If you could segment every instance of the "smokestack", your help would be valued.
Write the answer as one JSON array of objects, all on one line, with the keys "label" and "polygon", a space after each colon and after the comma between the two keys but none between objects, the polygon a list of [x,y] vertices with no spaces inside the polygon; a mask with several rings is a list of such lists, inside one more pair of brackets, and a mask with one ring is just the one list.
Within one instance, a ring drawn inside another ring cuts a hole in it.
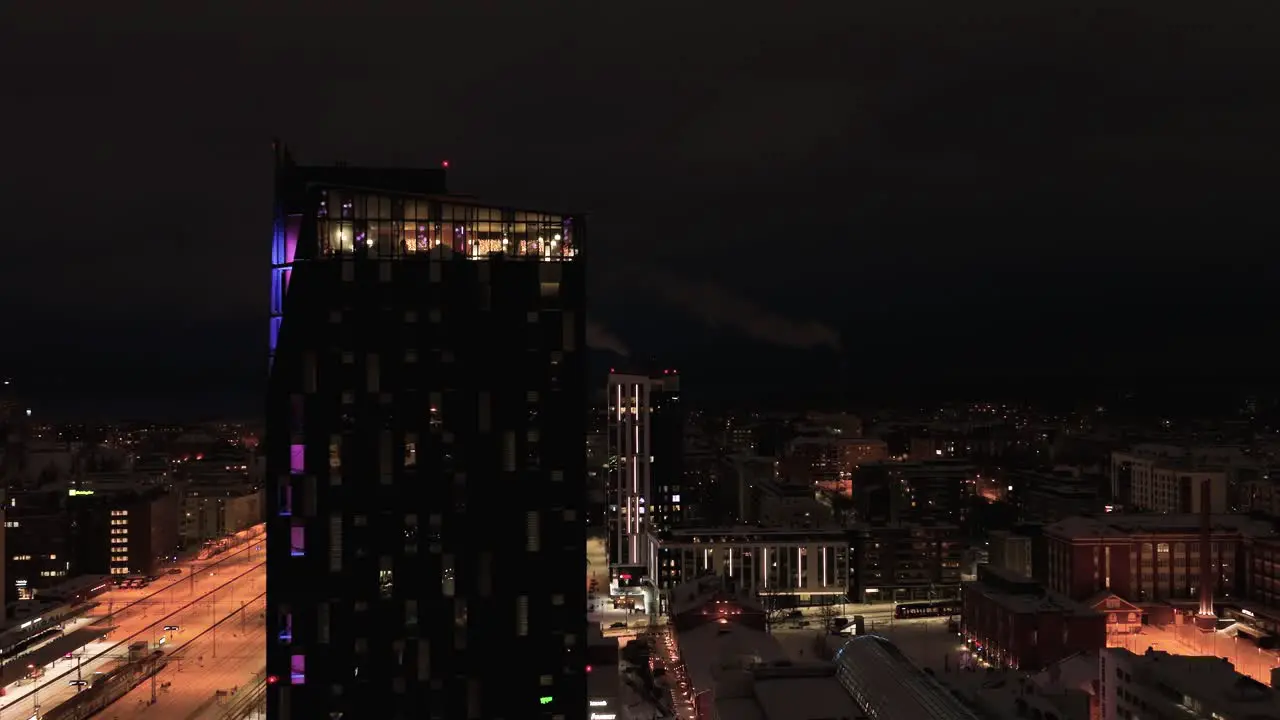
[{"label": "smokestack", "polygon": [[1211,496],[1210,483],[1202,480],[1200,491],[1201,517],[1200,544],[1200,607],[1196,619],[1196,625],[1203,630],[1210,630],[1216,628],[1216,617],[1214,613],[1213,597],[1216,579],[1213,575],[1213,565],[1211,551]]}]

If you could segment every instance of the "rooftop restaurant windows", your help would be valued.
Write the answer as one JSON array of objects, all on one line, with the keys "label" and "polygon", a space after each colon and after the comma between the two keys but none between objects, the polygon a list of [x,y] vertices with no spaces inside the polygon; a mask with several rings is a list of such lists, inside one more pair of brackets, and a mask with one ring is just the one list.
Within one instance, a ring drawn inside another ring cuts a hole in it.
[{"label": "rooftop restaurant windows", "polygon": [[[473,259],[483,259],[493,254],[548,260],[566,260],[577,255],[572,220],[564,216],[442,202],[433,200],[344,193],[334,190],[323,194],[317,208],[317,233],[321,255],[363,255],[384,258],[402,258],[429,253],[461,255]],[[342,208],[335,218],[333,211],[335,206]]]}]

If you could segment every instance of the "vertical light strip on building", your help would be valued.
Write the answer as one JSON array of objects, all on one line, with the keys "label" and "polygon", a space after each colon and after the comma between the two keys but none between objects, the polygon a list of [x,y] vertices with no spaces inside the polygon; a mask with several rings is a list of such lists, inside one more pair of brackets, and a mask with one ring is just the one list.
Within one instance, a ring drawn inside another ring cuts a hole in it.
[{"label": "vertical light strip on building", "polygon": [[805,559],[804,548],[797,548],[797,557],[796,578],[797,582],[796,586],[798,589],[804,587],[803,576],[803,568]]},{"label": "vertical light strip on building", "polygon": [[768,588],[768,547],[762,547],[762,578],[763,580],[762,585],[764,589]]},{"label": "vertical light strip on building", "polygon": [[821,549],[820,554],[822,566],[822,574],[821,572],[822,585],[824,588],[828,586],[827,561],[827,547],[823,546]]},{"label": "vertical light strip on building", "polygon": [[703,566],[703,570],[709,569],[710,555],[710,548],[704,548]]},{"label": "vertical light strip on building", "polygon": [[733,549],[731,545],[728,549],[728,576],[733,578]]}]

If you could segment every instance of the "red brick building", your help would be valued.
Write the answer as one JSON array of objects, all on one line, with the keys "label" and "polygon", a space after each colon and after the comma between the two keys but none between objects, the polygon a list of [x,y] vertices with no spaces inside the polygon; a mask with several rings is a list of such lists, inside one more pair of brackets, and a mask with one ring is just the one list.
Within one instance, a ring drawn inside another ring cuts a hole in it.
[{"label": "red brick building", "polygon": [[[1109,515],[1068,518],[1046,527],[1047,563],[1048,588],[1080,601],[1107,590],[1131,602],[1146,603],[1167,600],[1196,600],[1200,579],[1200,544],[1201,516],[1195,515]],[[1210,548],[1216,597],[1242,596],[1245,585],[1247,546],[1256,538],[1274,536],[1270,523],[1234,515],[1211,516]]]},{"label": "red brick building", "polygon": [[972,651],[989,664],[1031,672],[1039,670],[1075,653],[1096,651],[1106,646],[1106,616],[1085,605],[1048,590],[1030,578],[991,566],[981,566],[978,570],[978,581],[965,584],[961,622],[961,632]]}]

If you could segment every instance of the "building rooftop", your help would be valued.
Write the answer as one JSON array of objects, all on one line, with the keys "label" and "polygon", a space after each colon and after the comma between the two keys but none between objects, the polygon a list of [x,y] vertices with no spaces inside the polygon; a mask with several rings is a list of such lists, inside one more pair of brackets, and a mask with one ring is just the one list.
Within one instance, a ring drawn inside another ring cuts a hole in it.
[{"label": "building rooftop", "polygon": [[1243,720],[1267,720],[1280,717],[1280,693],[1258,681],[1236,672],[1233,665],[1225,659],[1216,657],[1171,655],[1167,652],[1150,650],[1140,656],[1121,648],[1113,648],[1106,651],[1121,660],[1131,664],[1135,682],[1152,689],[1180,708],[1185,698],[1197,704],[1203,713],[1213,713],[1215,717],[1236,718]]},{"label": "building rooftop", "polygon": [[1017,613],[1036,613],[1057,612],[1074,615],[1093,615],[1098,614],[1090,605],[1072,600],[1065,596],[1047,589],[1034,580],[1019,573],[992,565],[985,565],[978,568],[978,579],[970,584],[971,588],[1007,610]]},{"label": "building rooftop", "polygon": [[721,624],[712,622],[701,625],[676,635],[679,651],[684,663],[686,674],[696,691],[718,687],[725,675],[749,669],[756,665],[788,662],[788,655],[774,637],[768,633],[733,623]]},{"label": "building rooftop", "polygon": [[[1015,670],[993,668],[982,672],[959,671],[941,674],[937,679],[959,696],[986,720],[1017,720],[1034,716],[1064,720],[1090,720],[1090,692],[1061,682],[1048,682],[1041,684],[1037,679]],[[1096,658],[1091,668],[1095,677],[1097,673]]]},{"label": "building rooftop", "polygon": [[688,612],[709,609],[711,605],[720,602],[734,606],[742,613],[761,613],[764,609],[743,591],[735,595],[726,592],[723,579],[716,575],[706,575],[679,584],[670,589],[669,593],[671,606],[670,613],[672,617],[678,617]]},{"label": "building rooftop", "polygon": [[862,715],[858,705],[837,679],[835,666],[830,663],[806,663],[800,664],[765,666],[739,672],[737,677],[729,677],[717,688],[715,702],[719,717],[734,720],[813,720],[852,719]]},{"label": "building rooftop", "polygon": [[1016,613],[1042,613],[1059,612],[1070,615],[1093,615],[1098,613],[1084,604],[1075,602],[1063,596],[1047,591],[1042,595],[1009,592],[990,587],[980,582],[974,582],[973,587],[1003,608]]},{"label": "building rooftop", "polygon": [[1050,495],[1062,498],[1095,499],[1098,495],[1097,490],[1079,483],[1053,482],[1046,483],[1032,486],[1027,489],[1027,494],[1035,494]]},{"label": "building rooftop", "polygon": [[[1136,535],[1181,534],[1196,534],[1200,532],[1202,517],[1198,514],[1108,514],[1101,516],[1079,516],[1063,519],[1046,527],[1045,533],[1052,536],[1071,539],[1081,539],[1093,537],[1110,537],[1121,538]],[[1247,515],[1211,515],[1210,521],[1212,532],[1225,534],[1236,533],[1252,537],[1272,536],[1274,531],[1270,522],[1254,519]]]},{"label": "building rooftop", "polygon": [[899,521],[873,523],[857,522],[850,524],[851,529],[867,532],[875,532],[892,530],[907,531],[915,530],[956,531],[961,530],[958,525],[947,523],[926,523]]},{"label": "building rooftop", "polygon": [[[795,437],[791,441],[792,446],[817,445],[829,445],[833,446],[848,445],[886,445],[885,441],[878,438],[854,437],[849,437],[838,434],[827,434],[817,436],[807,435]],[[824,427],[821,432],[827,432]]]},{"label": "building rooftop", "polygon": [[899,718],[928,718],[932,720],[978,720],[975,714],[933,677],[914,665],[898,648],[885,638],[875,635],[863,635],[850,640],[837,651],[835,659],[839,680],[868,717],[874,720],[895,720]]},{"label": "building rooftop", "polygon": [[846,532],[842,527],[794,528],[760,527],[748,525],[695,528],[684,528],[666,531],[659,536],[661,540],[669,542],[749,542],[755,539],[767,539],[773,541],[784,541],[789,537],[799,540],[818,538],[846,538]]}]

